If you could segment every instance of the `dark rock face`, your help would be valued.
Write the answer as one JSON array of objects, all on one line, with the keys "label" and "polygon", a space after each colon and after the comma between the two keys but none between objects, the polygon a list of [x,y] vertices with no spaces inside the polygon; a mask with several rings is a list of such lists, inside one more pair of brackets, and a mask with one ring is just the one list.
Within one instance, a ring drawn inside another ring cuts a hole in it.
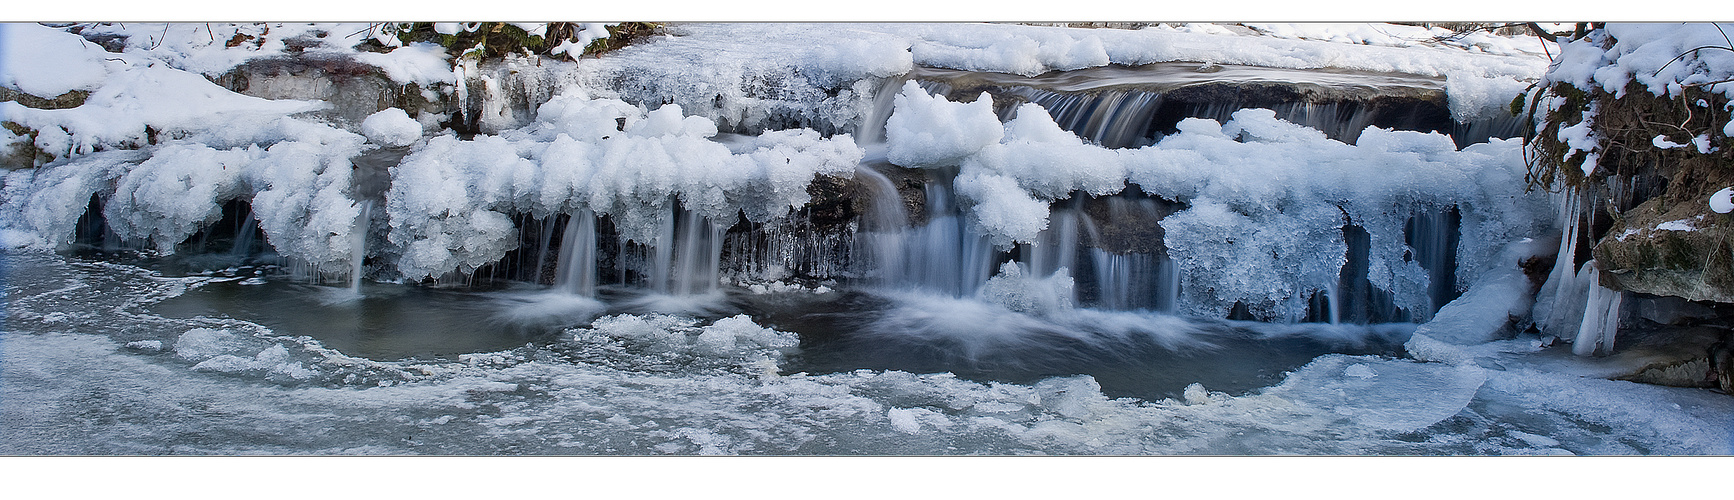
[{"label": "dark rock face", "polygon": [[391,81],[379,68],[340,57],[315,57],[303,55],[250,61],[214,79],[215,83],[235,92],[259,98],[317,100],[329,102],[333,107],[318,113],[334,122],[358,126],[363,119],[375,112],[391,107],[403,109],[412,116],[424,113],[444,113],[446,105],[439,98],[429,99],[418,85],[400,85]]}]

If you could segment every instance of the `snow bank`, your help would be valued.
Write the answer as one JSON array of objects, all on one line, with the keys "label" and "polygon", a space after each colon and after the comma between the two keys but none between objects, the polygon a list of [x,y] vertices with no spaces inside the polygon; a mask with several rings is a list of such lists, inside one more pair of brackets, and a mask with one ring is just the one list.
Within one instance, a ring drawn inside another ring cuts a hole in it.
[{"label": "snow bank", "polygon": [[1535,78],[1547,65],[1540,43],[1529,37],[1512,38],[1471,34],[1452,43],[1434,42],[1434,35],[1446,35],[1449,31],[1383,24],[1335,25],[1315,23],[1292,25],[1251,25],[1269,36],[1246,36],[1226,29],[1156,26],[1138,30],[1067,28],[986,24],[909,24],[859,26],[854,28],[896,35],[909,41],[916,64],[957,69],[1009,73],[1032,76],[1051,71],[1117,64],[1130,65],[1182,61],[1303,69],[1324,67],[1443,76],[1455,69],[1483,77],[1504,76]]},{"label": "snow bank", "polygon": [[437,44],[423,42],[395,48],[388,53],[359,52],[351,56],[357,61],[379,67],[393,82],[418,84],[426,88],[439,84],[457,84],[457,75],[445,48]]},{"label": "snow bank", "polygon": [[0,68],[0,86],[17,90],[41,98],[53,98],[74,90],[95,90],[107,75],[108,70],[104,61],[107,52],[79,37],[60,30],[31,23],[0,23]]},{"label": "snow bank", "polygon": [[119,147],[141,147],[153,141],[152,132],[159,138],[187,137],[217,146],[245,145],[277,132],[276,119],[293,114],[326,108],[327,104],[315,101],[275,101],[236,94],[220,87],[199,75],[158,66],[116,68],[102,85],[89,96],[83,105],[68,109],[38,109],[25,107],[15,102],[0,102],[0,112],[11,121],[38,131],[35,146],[59,158]]},{"label": "snow bank", "polygon": [[[1548,82],[1567,82],[1585,90],[1598,89],[1623,97],[1627,83],[1634,81],[1656,96],[1679,96],[1685,85],[1705,85],[1708,90],[1734,96],[1734,84],[1717,82],[1734,79],[1734,50],[1723,32],[1730,28],[1707,23],[1616,23],[1562,46],[1557,64],[1549,69],[1546,78]],[[1694,50],[1701,47],[1713,47],[1708,49]]]},{"label": "snow bank", "polygon": [[1060,129],[1040,106],[1025,105],[995,133],[987,131],[999,122],[981,103],[955,103],[906,85],[888,126],[888,156],[909,166],[961,165],[954,187],[971,205],[969,213],[998,244],[1039,243],[1037,235],[1048,226],[1049,203],[1081,192],[1096,196],[1112,194],[1133,183],[1146,193],[1190,206],[1162,220],[1168,252],[1182,268],[1185,314],[1222,317],[1236,301],[1248,302],[1261,317],[1296,318],[1305,313],[1305,297],[1335,282],[1345,261],[1344,224],[1366,228],[1371,238],[1370,280],[1376,287],[1396,293],[1397,305],[1412,311],[1427,310],[1427,277],[1405,242],[1404,227],[1410,217],[1456,205],[1463,219],[1457,287],[1473,282],[1503,246],[1545,227],[1552,213],[1546,200],[1522,192],[1524,168],[1518,140],[1498,140],[1457,151],[1449,136],[1368,128],[1354,146],[1327,139],[1322,132],[1276,119],[1270,109],[1239,110],[1226,125],[1200,119],[1182,120],[1178,132],[1147,148],[1112,150],[1091,145]]}]

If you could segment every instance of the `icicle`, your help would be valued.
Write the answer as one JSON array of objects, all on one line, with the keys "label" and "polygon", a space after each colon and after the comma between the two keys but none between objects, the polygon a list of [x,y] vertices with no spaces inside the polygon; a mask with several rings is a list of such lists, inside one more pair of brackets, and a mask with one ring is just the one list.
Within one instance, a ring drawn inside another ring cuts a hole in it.
[{"label": "icicle", "polygon": [[1599,349],[1604,354],[1611,354],[1618,327],[1619,311],[1623,294],[1601,286],[1596,261],[1592,260],[1585,264],[1590,284],[1583,317],[1573,344],[1573,353],[1580,356],[1588,356],[1593,354]]},{"label": "icicle", "polygon": [[1543,332],[1556,337],[1560,336],[1560,330],[1578,324],[1573,297],[1582,291],[1574,272],[1574,259],[1578,237],[1578,227],[1581,220],[1581,196],[1575,190],[1562,193],[1560,208],[1560,226],[1562,233],[1556,261],[1547,281],[1539,292],[1532,314]]}]

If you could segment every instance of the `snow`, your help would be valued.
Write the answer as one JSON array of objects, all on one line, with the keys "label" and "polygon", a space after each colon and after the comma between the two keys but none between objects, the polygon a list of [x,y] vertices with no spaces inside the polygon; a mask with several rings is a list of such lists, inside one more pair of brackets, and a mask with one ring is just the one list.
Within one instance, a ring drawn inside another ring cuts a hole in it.
[{"label": "snow", "polygon": [[388,53],[360,52],[353,55],[354,60],[378,67],[394,82],[420,85],[426,88],[439,84],[457,84],[457,76],[445,48],[437,44],[422,42],[418,42],[405,46],[397,47]]},{"label": "snow", "polygon": [[1533,82],[1520,78],[1503,75],[1484,77],[1462,73],[1450,73],[1446,81],[1446,93],[1453,120],[1462,123],[1470,123],[1478,120],[1511,117],[1510,104],[1514,98],[1526,92]]},{"label": "snow", "polygon": [[399,108],[391,107],[368,116],[361,125],[362,133],[375,143],[387,146],[406,146],[411,144],[421,137],[423,132],[421,124],[409,116],[406,112]]},{"label": "snow", "polygon": [[1599,89],[1619,97],[1624,95],[1628,83],[1635,83],[1655,96],[1678,97],[1688,85],[1734,97],[1734,84],[1724,82],[1734,77],[1734,53],[1725,34],[1726,26],[1709,23],[1610,23],[1602,30],[1592,31],[1588,37],[1562,44],[1556,63],[1548,70],[1545,82],[1566,82],[1584,90]]},{"label": "snow", "polygon": [[940,96],[931,96],[914,81],[905,84],[895,101],[894,110],[886,126],[887,159],[896,165],[930,167],[954,166],[961,160],[1002,139],[1005,132],[992,107],[992,100],[985,93],[970,103],[954,103]]},{"label": "snow", "polygon": [[1720,189],[1710,197],[1709,204],[1711,210],[1717,213],[1728,213],[1734,210],[1734,187]]},{"label": "snow", "polygon": [[[743,211],[750,221],[767,222],[808,203],[807,185],[817,175],[850,176],[863,153],[847,135],[822,138],[812,130],[774,131],[753,138],[736,153],[709,138],[717,133],[714,124],[705,118],[684,115],[679,105],[667,105],[649,113],[616,99],[593,99],[574,87],[541,106],[536,123],[466,141],[439,135],[419,144],[392,170],[393,182],[385,207],[390,220],[389,241],[404,248],[396,268],[412,279],[451,271],[467,272],[498,259],[519,242],[508,214],[520,211],[542,216],[585,209],[611,216],[625,237],[643,243],[656,239],[676,200],[686,209],[716,221],[730,220]],[[616,130],[622,119],[625,130]]]},{"label": "snow", "polygon": [[1664,231],[1695,231],[1698,229],[1693,226],[1690,219],[1679,220],[1663,222],[1656,225],[1654,229]]},{"label": "snow", "polygon": [[93,90],[99,87],[109,71],[105,60],[108,54],[99,47],[64,31],[32,23],[0,23],[0,68],[0,87],[15,89],[37,97],[53,98],[74,90]]}]

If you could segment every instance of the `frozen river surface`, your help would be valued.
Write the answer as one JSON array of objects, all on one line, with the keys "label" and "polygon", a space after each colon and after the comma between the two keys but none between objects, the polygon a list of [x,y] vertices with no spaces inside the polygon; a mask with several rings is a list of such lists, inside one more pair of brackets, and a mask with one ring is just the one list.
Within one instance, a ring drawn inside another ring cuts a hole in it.
[{"label": "frozen river surface", "polygon": [[[1530,359],[1560,359],[1523,337],[1483,347],[1504,361],[1483,366],[1424,363],[1402,357],[1405,329],[1247,324],[1080,310],[1061,316],[1037,317],[966,303],[850,293],[735,294],[688,307],[688,314],[659,314],[656,299],[604,293],[601,302],[512,290],[472,294],[380,285],[356,299],[340,289],[220,277],[168,277],[123,264],[29,253],[4,255],[5,316],[0,345],[0,454],[558,454],[932,455],[945,454],[1729,454],[1734,398],[1712,392],[1589,378],[1542,369]],[[530,328],[497,318],[529,310],[584,320],[579,328]],[[416,300],[365,304],[409,294]]]}]

